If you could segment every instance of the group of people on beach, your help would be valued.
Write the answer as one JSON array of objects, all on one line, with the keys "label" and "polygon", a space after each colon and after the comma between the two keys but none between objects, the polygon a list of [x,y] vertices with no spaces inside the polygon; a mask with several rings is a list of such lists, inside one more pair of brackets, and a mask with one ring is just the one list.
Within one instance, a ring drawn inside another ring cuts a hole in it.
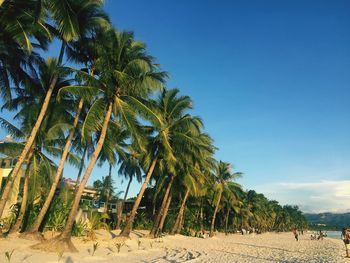
[{"label": "group of people on beach", "polygon": [[[343,241],[345,246],[346,256],[348,258],[350,258],[349,254],[350,246],[350,229],[344,228],[343,227],[341,234],[341,238]],[[323,236],[324,237],[328,236],[325,234],[320,230],[319,232],[312,234],[311,235],[311,240],[323,240]],[[296,241],[299,241],[299,235],[300,231],[298,231],[295,227],[292,232]]]},{"label": "group of people on beach", "polygon": [[310,235],[310,239],[313,240],[323,240],[324,237],[327,237],[327,233],[323,233],[321,229],[320,231],[314,233]]}]

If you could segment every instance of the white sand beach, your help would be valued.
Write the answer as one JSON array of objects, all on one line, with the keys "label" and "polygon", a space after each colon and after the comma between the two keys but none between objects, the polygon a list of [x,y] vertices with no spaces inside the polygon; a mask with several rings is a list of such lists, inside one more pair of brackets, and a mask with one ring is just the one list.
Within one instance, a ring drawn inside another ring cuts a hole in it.
[{"label": "white sand beach", "polygon": [[326,238],[321,241],[309,240],[309,234],[302,235],[299,242],[294,241],[292,233],[267,233],[259,235],[243,235],[236,234],[226,236],[220,233],[214,237],[205,239],[189,237],[180,235],[163,237],[162,243],[152,239],[139,238],[143,231],[132,233],[132,239],[127,240],[118,253],[115,243],[119,242],[117,238],[112,238],[111,234],[106,231],[98,231],[98,248],[92,257],[93,241],[85,241],[79,238],[74,238],[73,241],[80,253],[58,255],[54,253],[47,253],[34,250],[29,247],[37,242],[14,238],[0,239],[0,262],[6,262],[5,252],[14,250],[12,255],[11,262],[38,262],[42,263],[51,262],[77,263],[88,262],[150,262],[154,263],[169,262],[175,263],[180,262],[221,262],[225,263],[232,262],[298,262],[317,263],[321,262],[334,263],[350,262],[350,259],[344,258],[344,248],[341,240]]}]

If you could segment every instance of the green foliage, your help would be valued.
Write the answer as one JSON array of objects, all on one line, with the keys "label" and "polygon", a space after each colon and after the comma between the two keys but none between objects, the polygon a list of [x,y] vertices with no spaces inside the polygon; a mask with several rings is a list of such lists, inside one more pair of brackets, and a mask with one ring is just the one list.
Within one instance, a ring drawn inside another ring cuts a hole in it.
[{"label": "green foliage", "polygon": [[18,204],[16,204],[11,206],[9,214],[7,217],[0,219],[0,225],[2,225],[2,228],[8,230],[10,229],[13,224],[15,224],[16,220],[19,210]]},{"label": "green foliage", "polygon": [[337,229],[339,230],[344,227],[348,227],[349,226],[350,218],[350,213],[320,213],[318,214],[305,214],[305,216],[307,220],[312,227],[316,229],[320,228],[322,226],[316,225],[319,224],[323,224],[326,225],[322,227],[326,227],[333,229]]},{"label": "green foliage", "polygon": [[45,228],[50,230],[53,231],[58,232],[62,231],[65,225],[66,220],[68,216],[69,210],[69,204],[65,203],[59,198],[58,198],[54,200],[52,205],[49,211],[48,212],[47,220],[45,226]]},{"label": "green foliage", "polygon": [[87,225],[85,221],[84,223],[81,219],[80,221],[75,223],[73,226],[72,233],[71,231],[72,236],[80,237],[83,236],[87,235],[88,226]]},{"label": "green foliage", "polygon": [[[45,95],[52,91],[45,116],[36,134],[32,149],[33,153],[30,169],[28,208],[24,220],[23,229],[32,224],[42,206],[56,170],[56,165],[52,158],[60,158],[75,115],[73,105],[84,98],[84,105],[73,140],[72,151],[68,153],[67,162],[83,170],[84,162],[80,157],[83,148],[87,159],[96,156],[98,166],[108,161],[111,173],[94,183],[103,201],[110,201],[116,195],[111,174],[112,167],[120,163],[119,174],[131,180],[134,176],[141,183],[143,173],[149,169],[152,161],[157,161],[152,177],[155,183],[151,195],[142,200],[157,208],[163,199],[166,185],[170,178],[174,179],[171,191],[173,199],[165,224],[165,231],[169,231],[176,221],[181,202],[187,192],[189,197],[184,209],[182,233],[189,234],[211,228],[234,231],[244,228],[265,231],[286,231],[296,227],[302,229],[307,227],[307,222],[298,207],[283,206],[254,191],[243,191],[241,186],[233,181],[242,174],[231,172],[231,164],[214,160],[215,147],[212,138],[205,133],[202,118],[189,114],[193,106],[191,97],[182,95],[178,89],[165,89],[164,84],[168,74],[162,71],[152,56],[148,54],[145,44],[135,40],[132,32],[119,31],[110,26],[108,16],[103,12],[101,0],[52,0],[48,1],[12,0],[3,3],[0,9],[0,94],[4,103],[3,108],[14,112],[14,118],[21,126],[17,127],[0,117],[0,126],[10,134],[14,141],[0,143],[0,153],[13,158],[20,156],[28,137],[37,121]],[[45,228],[55,231],[63,231],[75,193],[66,184],[53,202],[44,220]],[[81,221],[73,225],[72,234],[76,236],[88,236],[91,240],[96,240],[95,229],[108,229],[108,215],[93,212],[88,223]],[[36,52],[44,50],[54,36],[63,41],[59,58],[44,59]],[[133,225],[141,229],[152,229],[154,216],[146,212],[138,212]],[[101,152],[94,152],[107,110],[111,104],[112,112]],[[16,209],[2,223],[8,230],[18,215]],[[62,66],[64,52],[77,68],[72,69]],[[94,243],[91,255],[98,249],[98,243]],[[118,253],[125,243],[116,243]],[[7,253],[9,262],[13,252]],[[92,209],[83,204],[85,210]],[[147,207],[146,211],[151,211],[151,207]],[[64,254],[59,254],[58,261]],[[138,240],[138,248],[142,243]]]},{"label": "green foliage", "polygon": [[93,212],[91,217],[89,221],[90,221],[90,225],[92,230],[103,229],[108,230],[109,228],[109,227],[104,221],[105,219],[109,219],[109,217],[108,215],[103,213]]},{"label": "green foliage", "polygon": [[148,216],[146,212],[139,212],[136,217],[134,223],[134,227],[138,229],[149,230],[152,228],[153,224],[153,220],[150,218]]}]

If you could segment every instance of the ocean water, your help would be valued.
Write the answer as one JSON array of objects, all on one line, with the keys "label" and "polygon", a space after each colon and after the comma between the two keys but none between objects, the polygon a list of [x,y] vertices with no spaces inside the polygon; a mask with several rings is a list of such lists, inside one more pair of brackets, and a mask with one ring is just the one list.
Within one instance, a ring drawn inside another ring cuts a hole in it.
[{"label": "ocean water", "polygon": [[341,237],[341,231],[327,231],[327,237],[329,238],[340,239]]}]

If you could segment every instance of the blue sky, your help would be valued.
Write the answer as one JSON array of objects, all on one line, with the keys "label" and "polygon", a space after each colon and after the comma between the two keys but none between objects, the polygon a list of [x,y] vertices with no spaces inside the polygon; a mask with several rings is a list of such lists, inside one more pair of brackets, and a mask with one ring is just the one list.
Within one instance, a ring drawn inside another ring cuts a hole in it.
[{"label": "blue sky", "polygon": [[[190,95],[194,102],[194,114],[200,115],[204,119],[206,130],[210,133],[219,149],[216,155],[218,159],[230,162],[245,175],[238,181],[247,189],[254,189],[282,203],[297,204],[305,211],[350,211],[350,15],[350,1],[339,1],[288,0],[282,1],[191,1],[187,0],[165,1],[130,1],[106,0],[106,9],[113,23],[118,29],[134,31],[136,39],[144,41],[150,52],[171,76],[167,87],[178,87],[183,94]],[[95,168],[91,180],[107,174],[107,168]],[[126,184],[116,179],[118,189],[123,190]],[[136,195],[139,186],[134,184],[130,195]],[[76,170],[65,169],[65,175],[75,174]]]},{"label": "blue sky", "polygon": [[[183,93],[191,96],[194,101],[195,113],[203,117],[207,130],[213,137],[218,148],[217,158],[233,163],[245,175],[240,181],[245,188],[255,189],[283,203],[299,204],[305,211],[331,210],[336,211],[350,209],[350,186],[350,154],[350,30],[350,1],[185,1],[123,1],[107,0],[106,9],[111,16],[114,25],[121,29],[134,31],[136,38],[146,42],[150,51],[171,75],[168,86],[180,88]],[[325,192],[335,192],[338,185],[348,185],[346,190],[335,196],[324,196]],[[321,201],[316,197],[324,197]]]}]

